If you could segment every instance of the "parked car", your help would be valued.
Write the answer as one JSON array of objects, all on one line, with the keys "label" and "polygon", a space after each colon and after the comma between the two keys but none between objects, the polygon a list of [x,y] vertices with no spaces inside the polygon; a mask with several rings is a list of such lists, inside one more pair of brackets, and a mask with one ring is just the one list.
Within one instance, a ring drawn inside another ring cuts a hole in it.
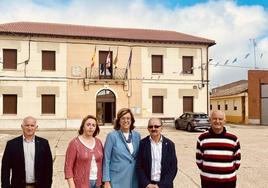
[{"label": "parked car", "polygon": [[180,117],[175,120],[175,128],[178,129],[184,129],[188,131],[195,131],[208,130],[210,127],[211,126],[209,118],[207,114],[206,113],[202,113],[184,112]]}]

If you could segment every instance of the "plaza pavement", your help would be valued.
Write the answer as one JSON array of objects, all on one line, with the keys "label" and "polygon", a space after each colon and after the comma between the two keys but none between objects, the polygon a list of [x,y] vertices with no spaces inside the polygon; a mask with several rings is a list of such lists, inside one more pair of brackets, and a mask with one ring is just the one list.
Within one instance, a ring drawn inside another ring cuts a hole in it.
[{"label": "plaza pavement", "polygon": [[[268,187],[268,149],[267,145],[268,139],[268,126],[263,126],[255,125],[257,126],[241,125],[227,125],[227,129],[236,134],[240,138],[242,157],[241,166],[238,172],[238,177],[237,188],[264,188]],[[175,130],[174,125],[172,126],[164,126],[163,134],[175,142],[179,168],[178,173],[174,182],[176,188],[196,188],[200,187],[199,171],[195,163],[195,153],[196,139],[200,133],[198,132],[191,133],[180,130]],[[69,142],[73,138],[77,135],[77,130],[38,130],[36,134],[48,139],[51,147],[54,162],[53,183],[53,188],[68,188],[67,183],[64,177],[63,169],[64,169],[65,152]],[[5,147],[6,141],[22,133],[19,131],[0,130],[0,159],[2,159],[2,155]],[[104,143],[107,133],[111,131],[113,127],[101,127],[101,131],[99,137]],[[143,138],[148,134],[146,127],[137,127],[136,130],[140,132]]]}]

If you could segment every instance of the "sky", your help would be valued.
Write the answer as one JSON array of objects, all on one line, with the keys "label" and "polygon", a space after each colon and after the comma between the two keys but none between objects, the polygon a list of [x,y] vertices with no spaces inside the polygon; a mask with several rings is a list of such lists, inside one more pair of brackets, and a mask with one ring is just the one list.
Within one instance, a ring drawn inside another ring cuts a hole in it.
[{"label": "sky", "polygon": [[217,44],[209,48],[209,59],[211,59],[209,66],[210,78],[210,89],[225,84],[243,79],[247,79],[247,71],[250,69],[261,69],[268,70],[268,1],[260,0],[176,0],[45,0],[0,0],[0,23],[20,21],[28,21],[58,23],[114,27],[140,28],[151,29],[171,30],[214,40]]}]

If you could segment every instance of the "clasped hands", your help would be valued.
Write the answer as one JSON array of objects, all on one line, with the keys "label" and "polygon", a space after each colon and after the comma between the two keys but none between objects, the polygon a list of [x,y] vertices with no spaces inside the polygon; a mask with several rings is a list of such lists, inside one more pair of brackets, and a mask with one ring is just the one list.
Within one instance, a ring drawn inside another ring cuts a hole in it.
[{"label": "clasped hands", "polygon": [[148,188],[159,188],[157,184],[149,184],[145,187]]}]

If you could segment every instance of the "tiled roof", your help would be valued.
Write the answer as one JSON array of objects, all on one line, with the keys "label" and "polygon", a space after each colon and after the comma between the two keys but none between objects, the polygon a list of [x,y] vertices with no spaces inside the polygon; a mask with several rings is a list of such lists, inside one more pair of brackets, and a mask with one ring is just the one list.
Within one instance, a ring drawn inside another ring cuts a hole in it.
[{"label": "tiled roof", "polygon": [[123,28],[101,27],[80,25],[60,24],[52,23],[30,22],[13,22],[11,23],[0,24],[0,34],[22,34],[43,35],[47,36],[48,35],[58,37],[63,37],[88,38],[101,39],[124,40],[143,41],[156,42],[179,43],[184,43],[205,44],[211,46],[215,44],[215,41],[182,33],[177,32],[173,31],[161,30],[137,29]]},{"label": "tiled roof", "polygon": [[210,96],[211,98],[216,97],[220,97],[234,95],[242,93],[247,91],[248,89],[248,81],[246,80],[242,80],[234,82],[225,85],[212,89],[212,91]]}]

